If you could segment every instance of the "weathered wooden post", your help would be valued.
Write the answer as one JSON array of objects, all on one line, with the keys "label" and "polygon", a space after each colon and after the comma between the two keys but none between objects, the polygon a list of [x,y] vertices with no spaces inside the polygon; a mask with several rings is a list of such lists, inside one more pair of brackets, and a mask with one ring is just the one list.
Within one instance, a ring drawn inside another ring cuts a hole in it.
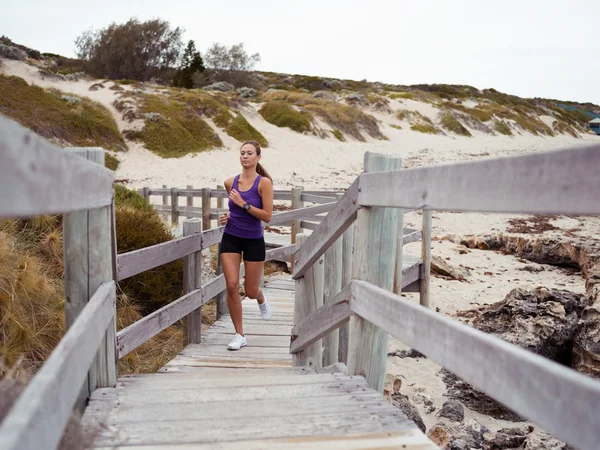
[{"label": "weathered wooden post", "polygon": [[[342,262],[343,252],[343,237],[339,237],[326,251],[324,257],[325,274],[324,275],[324,294],[323,303],[327,303],[337,295],[342,289],[342,274],[343,266]],[[323,367],[329,366],[338,362],[339,345],[339,329],[335,329],[323,338]],[[336,194],[336,201],[340,200],[343,194]]]},{"label": "weathered wooden post", "polygon": [[[162,217],[164,218],[168,217],[168,212],[165,212],[166,208],[167,210],[166,206],[168,206],[169,199],[169,195],[163,193],[162,198],[163,212],[161,212]],[[162,187],[165,191],[167,189],[167,185],[162,185]]]},{"label": "weathered wooden post", "polygon": [[[216,316],[217,320],[225,314],[229,313],[228,309],[227,300],[227,293],[226,289],[222,291],[217,295],[217,309]],[[218,259],[218,263],[217,270],[216,274],[219,275],[224,274],[223,269],[220,252],[219,251]]]},{"label": "weathered wooden post", "polygon": [[422,250],[423,270],[423,274],[419,281],[420,293],[420,303],[422,306],[429,307],[429,292],[430,276],[431,254],[432,214],[432,210],[423,210],[422,215]]},{"label": "weathered wooden post", "polygon": [[[294,324],[298,325],[307,317],[322,306],[323,302],[324,264],[324,259],[322,255],[315,263],[302,277],[295,280]],[[319,340],[299,353],[292,354],[292,366],[308,366],[314,368],[322,367],[322,341]],[[297,242],[299,246],[305,243],[309,235],[304,233],[297,234]]]},{"label": "weathered wooden post", "polygon": [[177,227],[179,224],[179,214],[178,205],[179,201],[178,198],[179,194],[178,192],[178,188],[172,186],[171,191],[171,225]]},{"label": "weathered wooden post", "polygon": [[204,231],[212,228],[211,223],[211,188],[202,188],[202,226]]},{"label": "weathered wooden post", "polygon": [[[95,209],[66,213],[63,217],[64,275],[66,318],[66,329],[71,326],[102,283],[116,279],[116,246],[114,214],[114,201],[113,205]],[[114,316],[90,369],[75,408],[79,413],[83,413],[87,399],[97,387],[115,387],[117,379],[116,324]],[[86,159],[104,166],[105,151],[101,148],[70,148],[68,150]]]},{"label": "weathered wooden post", "polygon": [[[202,281],[202,252],[200,250],[184,257],[184,293],[186,294],[201,287]],[[193,311],[184,318],[184,345],[201,343],[201,318],[202,320],[201,306]],[[183,223],[183,237],[202,232],[202,223],[200,219],[186,219]]]},{"label": "weathered wooden post", "polygon": [[[303,202],[301,199],[303,187],[294,187],[291,191],[291,206],[292,210],[303,208]],[[291,229],[291,244],[295,244],[297,241],[297,235],[303,231],[300,227],[300,219],[292,220]],[[294,258],[292,255],[291,262],[291,270],[293,273],[294,267]]]},{"label": "weathered wooden post", "polygon": [[[186,196],[186,206],[191,210],[192,207],[193,209],[194,203],[194,199],[193,194],[189,193]],[[187,185],[187,189],[193,189],[193,186],[189,185]],[[190,215],[187,216],[188,219],[194,218]],[[188,215],[190,213],[190,211],[188,211]]]},{"label": "weathered wooden post", "polygon": [[150,188],[148,187],[143,187],[142,192],[142,194],[145,200],[147,200],[149,203],[150,192]]},{"label": "weathered wooden post", "polygon": [[[393,291],[398,234],[402,228],[400,211],[396,208],[372,207],[363,207],[358,211],[355,259],[352,278],[366,281],[389,291]],[[387,360],[388,338],[387,333],[359,316],[353,315],[350,322],[350,332],[348,362],[348,374],[365,376],[370,386],[379,392],[383,392]],[[364,159],[364,172],[401,170],[401,157],[394,155],[384,155],[366,151]]]},{"label": "weathered wooden post", "polygon": [[[356,221],[343,233],[342,238],[342,288],[346,286],[351,282],[353,270],[355,241]],[[349,322],[344,322],[339,328],[339,340],[338,361],[347,365],[348,359],[349,324]]]},{"label": "weathered wooden post", "polygon": [[[216,203],[217,206],[216,206],[219,210],[223,209],[223,198],[219,197],[218,196]],[[223,190],[226,188],[222,185],[217,185],[217,190]],[[219,214],[221,214],[221,211],[219,211]],[[220,224],[219,225],[220,227]]]}]

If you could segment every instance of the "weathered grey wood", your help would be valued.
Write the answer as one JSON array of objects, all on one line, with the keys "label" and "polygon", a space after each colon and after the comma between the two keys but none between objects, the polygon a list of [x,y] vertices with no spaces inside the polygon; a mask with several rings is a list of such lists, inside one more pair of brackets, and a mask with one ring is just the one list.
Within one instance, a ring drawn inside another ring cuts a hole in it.
[{"label": "weathered grey wood", "polygon": [[332,200],[331,196],[324,196],[305,193],[302,193],[301,198],[302,202],[317,203],[328,203],[332,201]]},{"label": "weathered grey wood", "polygon": [[[324,263],[324,259],[322,256],[316,260],[314,265],[307,270],[302,278],[295,279],[294,324],[300,324],[308,317],[323,305]],[[293,355],[293,366],[305,366],[313,368],[322,367],[322,342],[319,340],[306,349]],[[297,235],[297,245],[301,247],[306,244],[308,237],[307,233],[301,233]]]},{"label": "weathered grey wood", "polygon": [[364,205],[459,211],[513,213],[574,214],[600,214],[600,208],[600,179],[595,171],[600,164],[600,144],[586,147],[544,152],[519,156],[411,169],[380,174],[360,174],[360,187],[359,204]]},{"label": "weathered grey wood", "polygon": [[148,201],[150,200],[150,188],[148,187],[143,187],[142,190],[142,194],[145,200]]},{"label": "weathered grey wood", "polygon": [[211,222],[211,188],[203,188],[202,191],[202,226],[204,230],[212,229]]},{"label": "weathered grey wood", "polygon": [[[229,314],[227,303],[227,296],[226,289],[222,289],[217,296],[217,304],[216,319],[218,320],[225,314]],[[224,279],[224,275],[222,262],[220,253],[219,249],[218,260],[218,266],[216,272],[217,276],[223,275],[223,284],[225,284]]]},{"label": "weathered grey wood", "polygon": [[[404,228],[403,233],[404,233],[403,240],[403,244],[405,245],[409,243],[418,241],[422,239],[422,231],[409,228]],[[406,209],[404,212],[406,213]]]},{"label": "weathered grey wood", "polygon": [[[184,294],[189,293],[201,287],[202,273],[202,258],[201,249],[184,257]],[[198,307],[184,317],[183,323],[184,327],[184,345],[191,344],[198,344],[201,340],[201,322],[202,318],[201,307]],[[199,219],[188,219],[183,222],[183,236],[198,235],[202,232],[202,221]]]},{"label": "weathered grey wood", "polygon": [[117,255],[117,265],[118,281],[122,280],[143,272],[160,266],[181,258],[199,250],[202,248],[202,238],[199,234],[176,239],[163,243],[133,251]]},{"label": "weathered grey wood", "polygon": [[300,223],[300,227],[304,228],[302,229],[307,229],[313,231],[317,229],[320,224],[320,223],[304,221],[305,220],[301,220]]},{"label": "weathered grey wood", "polygon": [[[358,213],[357,228],[355,239],[356,245],[353,278],[367,281],[391,291],[394,286],[395,265],[398,245],[402,244],[401,229],[402,231],[401,211],[393,208],[370,207],[360,209]],[[348,361],[348,374],[363,375],[371,387],[382,394],[383,390],[387,363],[388,333],[361,317],[353,316],[350,321]],[[400,170],[402,165],[400,156],[378,154],[367,151],[364,156],[364,172],[385,173],[390,170]]]},{"label": "weathered grey wood", "polygon": [[13,121],[0,114],[0,217],[13,217],[52,214],[97,208],[110,205],[113,197],[113,172],[62,150]]},{"label": "weathered grey wood", "polygon": [[321,223],[319,229],[312,233],[303,246],[297,250],[295,257],[295,264],[293,278],[298,278],[302,276],[337,238],[342,235],[345,230],[356,218],[358,208],[358,178],[348,189],[342,199],[338,201],[335,206]]},{"label": "weathered grey wood", "polygon": [[430,275],[431,255],[431,244],[432,222],[432,211],[428,210],[423,210],[422,219],[422,258],[423,262],[422,271],[422,278],[419,284],[420,286],[420,304],[426,307],[430,307],[429,298]]},{"label": "weathered grey wood", "polygon": [[600,402],[600,383],[543,357],[411,302],[366,282],[353,281],[353,296],[350,303],[352,311],[380,327],[454,373],[465,381],[501,402],[515,412],[536,423],[555,436],[580,449],[596,449],[600,439],[600,418],[597,413]]},{"label": "weathered grey wood", "polygon": [[[324,257],[325,270],[324,291],[324,304],[333,300],[342,288],[342,274],[343,266],[342,257],[343,250],[342,235],[326,250]],[[338,362],[339,343],[339,331],[337,327],[323,338],[323,368],[332,365]],[[336,199],[338,202],[344,194],[337,194]]]},{"label": "weathered grey wood", "polygon": [[[291,205],[292,211],[298,210],[303,208],[303,203],[301,199],[303,187],[296,187],[292,188],[291,193]],[[297,235],[303,232],[299,220],[292,220],[291,225],[291,244],[295,244],[297,241]],[[294,256],[290,260],[291,266],[291,270],[294,271]],[[280,223],[282,224],[291,219],[287,218],[289,219],[284,220],[280,219]],[[271,223],[275,224],[273,222],[273,218],[278,219],[272,217]]]},{"label": "weathered grey wood", "polygon": [[101,285],[81,312],[78,318],[68,330],[45,363],[17,400],[8,415],[0,425],[0,447],[4,450],[12,450],[56,448],[71,416],[73,406],[80,392],[80,387],[99,348],[108,328],[113,321],[116,304],[116,289],[114,280]]},{"label": "weathered grey wood", "polygon": [[174,187],[172,188],[171,189],[171,225],[176,226],[178,226],[179,222],[179,212],[178,210],[179,206],[178,195],[179,197],[178,188]]},{"label": "weathered grey wood", "polygon": [[162,204],[163,206],[167,206],[169,201],[169,195],[167,195],[168,190],[166,185],[162,185],[163,189],[165,192],[162,196]]},{"label": "weathered grey wood", "polygon": [[398,294],[401,292],[403,283],[402,277],[403,273],[404,238],[404,228],[403,223],[404,209],[396,209],[396,218],[399,228],[396,245],[396,251],[394,267],[394,276],[392,288],[393,292]]},{"label": "weathered grey wood", "polygon": [[[285,246],[269,250],[266,251],[266,261],[276,260],[277,261],[285,261],[289,260],[289,257],[294,255],[296,247],[296,244]],[[293,282],[292,284],[292,290],[293,288]]]},{"label": "weathered grey wood", "polygon": [[[226,194],[224,197],[217,197],[216,205],[218,210],[224,209],[223,208],[223,198],[226,198]],[[220,191],[224,191],[225,189],[223,185],[217,185],[217,190]],[[211,197],[216,197],[216,195],[213,195],[213,191],[211,191]],[[225,192],[224,192],[225,194],[227,193]]]},{"label": "weathered grey wood", "polygon": [[[113,212],[112,205],[85,211],[80,211],[64,214],[63,221],[63,241],[64,251],[66,328],[70,327],[101,284],[114,278],[114,244]],[[116,333],[115,320],[107,331],[105,338],[92,365],[76,405],[76,411],[82,413],[87,398],[96,387],[113,386],[116,382],[116,359],[115,355]],[[85,159],[104,167],[105,151],[100,148],[69,148],[68,152],[75,155],[79,159]]]},{"label": "weathered grey wood", "polygon": [[[352,223],[342,235],[342,286],[348,286],[352,280],[354,256],[355,235],[356,223]],[[345,322],[339,326],[339,338],[338,361],[347,365],[348,357],[349,326],[349,322]]]},{"label": "weathered grey wood", "polygon": [[[294,326],[291,333],[291,338],[290,353],[296,353],[302,351],[310,345],[327,335],[330,331],[335,329],[341,324],[348,321],[352,313],[349,306],[349,302],[351,294],[350,284],[337,294],[316,311]],[[323,341],[323,351],[325,351],[325,344]],[[337,361],[337,352],[335,360]]]},{"label": "weathered grey wood", "polygon": [[325,204],[308,207],[306,208],[302,207],[298,209],[273,214],[270,225],[278,225],[292,220],[292,227],[294,227],[294,223],[298,222],[301,218],[311,218],[316,216],[317,214],[326,213],[332,210],[336,206],[336,202],[330,202]]},{"label": "weathered grey wood", "polygon": [[220,227],[208,230],[203,231],[202,236],[202,249],[206,249],[213,245],[220,243],[223,233],[225,227],[221,226]]},{"label": "weathered grey wood", "polygon": [[[194,207],[194,197],[191,195],[186,195],[186,205],[188,210],[189,210]],[[194,188],[190,185],[187,185],[188,190]],[[189,219],[194,218],[188,215],[187,218]]]}]

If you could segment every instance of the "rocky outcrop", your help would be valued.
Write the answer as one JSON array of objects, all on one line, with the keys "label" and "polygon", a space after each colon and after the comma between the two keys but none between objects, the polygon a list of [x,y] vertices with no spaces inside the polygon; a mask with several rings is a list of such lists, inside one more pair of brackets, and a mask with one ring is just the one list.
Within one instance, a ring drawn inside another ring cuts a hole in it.
[{"label": "rocky outcrop", "polygon": [[425,433],[426,427],[424,423],[422,418],[417,409],[409,400],[408,396],[399,393],[391,395],[391,404],[401,410],[409,419],[413,421],[422,432]]},{"label": "rocky outcrop", "polygon": [[434,255],[431,260],[431,271],[436,274],[444,276],[461,281],[466,281],[471,273],[466,269],[453,267],[443,259]]},{"label": "rocky outcrop", "polygon": [[518,255],[523,258],[537,263],[580,268],[585,281],[586,293],[589,300],[580,318],[574,340],[571,366],[577,371],[600,379],[600,242],[575,238],[567,239],[545,238],[528,238],[520,236],[499,234],[501,235],[469,236],[446,236],[442,238],[470,248],[496,250]]}]

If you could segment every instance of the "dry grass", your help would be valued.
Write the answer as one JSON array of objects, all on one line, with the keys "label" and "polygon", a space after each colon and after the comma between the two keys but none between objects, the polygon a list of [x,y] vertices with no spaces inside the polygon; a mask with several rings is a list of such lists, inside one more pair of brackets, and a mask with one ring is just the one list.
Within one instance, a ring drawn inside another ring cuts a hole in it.
[{"label": "dry grass", "polygon": [[463,136],[471,137],[472,135],[468,129],[464,127],[450,111],[446,111],[441,113],[440,122],[443,128],[456,134]]}]

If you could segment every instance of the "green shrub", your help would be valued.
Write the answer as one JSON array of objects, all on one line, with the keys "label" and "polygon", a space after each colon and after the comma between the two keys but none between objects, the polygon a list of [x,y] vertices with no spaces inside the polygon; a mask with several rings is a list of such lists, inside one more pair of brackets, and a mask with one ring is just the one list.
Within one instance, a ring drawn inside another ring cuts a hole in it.
[{"label": "green shrub", "polygon": [[441,117],[440,122],[443,128],[454,133],[462,136],[466,136],[471,137],[472,135],[467,128],[466,128],[449,112],[444,112]]},{"label": "green shrub", "polygon": [[305,106],[306,109],[318,116],[331,127],[351,136],[360,141],[366,141],[361,132],[364,131],[370,136],[377,139],[384,139],[385,137],[381,132],[377,121],[374,117],[350,106],[337,103],[323,101],[319,104],[310,104]]},{"label": "green shrub", "polygon": [[117,170],[120,163],[120,160],[114,156],[109,153],[105,152],[105,167],[113,171]]},{"label": "green shrub", "polygon": [[259,111],[259,114],[268,122],[279,127],[286,127],[300,133],[309,132],[312,130],[312,124],[313,118],[311,114],[305,111],[299,111],[289,104],[282,101],[269,101],[263,105]]},{"label": "green shrub", "polygon": [[511,128],[503,121],[502,120],[494,119],[494,130],[504,135],[511,136],[512,134]]},{"label": "green shrub", "polygon": [[391,127],[399,130],[402,130],[402,127],[399,125],[394,124],[390,124]]},{"label": "green shrub", "polygon": [[332,131],[332,133],[336,139],[337,139],[342,142],[345,142],[345,139],[341,131],[336,129]]},{"label": "green shrub", "polygon": [[415,124],[411,125],[411,130],[423,133],[430,134],[438,134],[439,130],[434,127],[435,126],[424,124]]},{"label": "green shrub", "polygon": [[15,120],[25,127],[48,139],[53,139],[73,146],[90,147],[102,147],[106,149],[115,151],[127,148],[124,140],[119,131],[112,114],[103,106],[84,97],[69,96],[64,98],[74,99],[78,98],[76,102],[65,101],[62,97],[63,93],[55,90],[45,90],[39,87],[30,85],[20,77],[0,75],[0,113],[5,115]]},{"label": "green shrub", "polygon": [[146,211],[153,212],[154,210],[151,204],[138,192],[134,190],[130,190],[121,184],[115,183],[114,187],[115,201],[115,206],[119,207],[122,206],[128,206],[140,211]]},{"label": "green shrub", "polygon": [[396,113],[396,118],[401,121],[408,120],[412,117],[412,112],[408,110],[398,110]]},{"label": "green shrub", "polygon": [[236,117],[231,119],[225,129],[228,135],[232,136],[237,140],[241,142],[252,140],[256,141],[264,148],[268,147],[268,142],[264,136],[246,120],[244,116],[239,113]]}]

